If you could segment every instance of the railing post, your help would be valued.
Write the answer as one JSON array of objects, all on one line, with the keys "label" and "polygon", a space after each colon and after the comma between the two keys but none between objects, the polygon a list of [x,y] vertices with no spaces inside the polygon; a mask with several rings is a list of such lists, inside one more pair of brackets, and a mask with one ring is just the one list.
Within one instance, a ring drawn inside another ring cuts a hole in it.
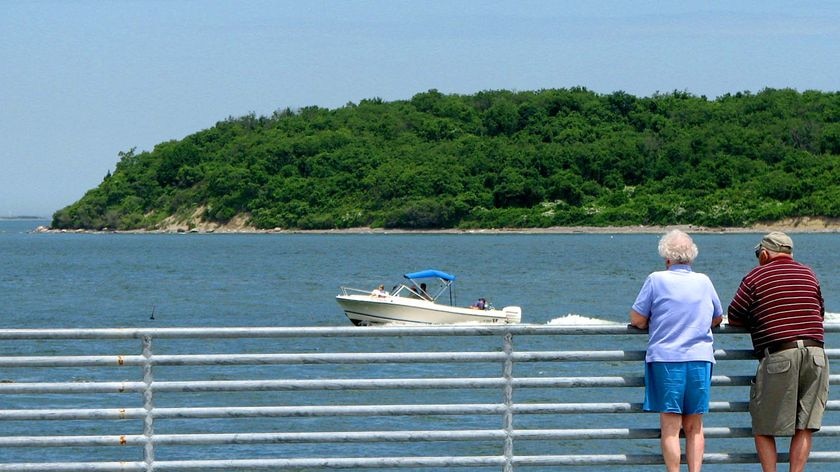
[{"label": "railing post", "polygon": [[145,410],[143,432],[145,440],[144,453],[144,457],[146,468],[146,472],[153,472],[154,468],[154,425],[153,410],[154,406],[152,385],[153,381],[152,365],[151,361],[152,355],[152,340],[150,335],[143,335],[142,340],[143,370],[143,380],[144,384],[143,397],[143,405]]},{"label": "railing post", "polygon": [[504,451],[504,472],[513,472],[513,382],[512,334],[509,330],[504,333],[503,351],[505,355],[503,367],[504,387],[504,411],[503,426],[505,434]]}]

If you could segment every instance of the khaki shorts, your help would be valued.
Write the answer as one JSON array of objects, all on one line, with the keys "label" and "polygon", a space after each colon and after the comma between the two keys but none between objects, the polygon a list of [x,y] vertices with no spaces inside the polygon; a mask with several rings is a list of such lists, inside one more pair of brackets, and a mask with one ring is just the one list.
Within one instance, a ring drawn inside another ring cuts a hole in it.
[{"label": "khaki shorts", "polygon": [[751,385],[749,410],[752,418],[753,435],[784,436],[791,436],[799,429],[820,430],[826,403],[828,398],[829,370],[828,360],[823,349],[819,347],[798,347],[767,355],[760,361],[755,380]]}]

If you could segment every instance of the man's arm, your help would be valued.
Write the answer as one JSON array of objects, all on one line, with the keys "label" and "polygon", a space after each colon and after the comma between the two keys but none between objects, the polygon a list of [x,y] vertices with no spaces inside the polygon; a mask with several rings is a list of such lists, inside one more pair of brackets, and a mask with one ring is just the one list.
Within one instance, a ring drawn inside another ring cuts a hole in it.
[{"label": "man's arm", "polygon": [[727,323],[729,326],[740,327],[744,327],[747,325],[746,324],[742,319],[737,317],[733,317],[730,311],[730,315],[726,318],[728,318]]},{"label": "man's arm", "polygon": [[727,309],[727,324],[736,327],[747,327],[750,308],[752,301],[751,291],[742,279],[734,296]]},{"label": "man's arm", "polygon": [[630,317],[630,324],[635,327],[641,329],[647,329],[649,322],[649,318],[642,315],[634,310],[631,310],[629,315]]}]

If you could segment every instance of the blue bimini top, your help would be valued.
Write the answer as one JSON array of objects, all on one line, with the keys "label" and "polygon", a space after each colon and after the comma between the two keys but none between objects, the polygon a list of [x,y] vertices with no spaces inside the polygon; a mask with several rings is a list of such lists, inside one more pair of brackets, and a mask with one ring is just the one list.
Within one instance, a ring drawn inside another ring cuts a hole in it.
[{"label": "blue bimini top", "polygon": [[438,278],[449,281],[453,281],[457,278],[455,276],[438,270],[432,269],[428,269],[422,271],[411,273],[406,274],[403,276],[407,279],[435,278]]}]

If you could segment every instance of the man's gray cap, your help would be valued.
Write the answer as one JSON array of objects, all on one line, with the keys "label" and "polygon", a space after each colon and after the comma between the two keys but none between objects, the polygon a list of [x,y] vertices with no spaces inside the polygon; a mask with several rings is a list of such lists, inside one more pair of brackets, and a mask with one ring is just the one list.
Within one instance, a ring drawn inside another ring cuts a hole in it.
[{"label": "man's gray cap", "polygon": [[792,254],[793,250],[793,240],[783,232],[774,231],[764,236],[759,244],[754,248],[756,249],[763,248],[773,252]]}]

